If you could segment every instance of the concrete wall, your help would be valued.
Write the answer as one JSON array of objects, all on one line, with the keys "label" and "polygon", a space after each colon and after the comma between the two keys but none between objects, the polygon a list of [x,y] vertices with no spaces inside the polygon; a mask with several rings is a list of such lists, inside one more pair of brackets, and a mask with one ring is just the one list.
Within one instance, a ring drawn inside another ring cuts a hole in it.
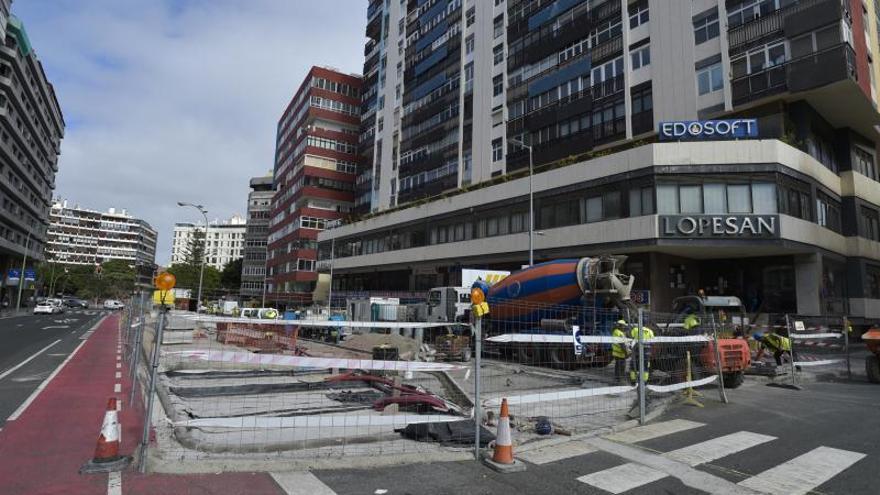
[{"label": "concrete wall", "polygon": [[649,0],[650,18],[649,26],[651,42],[651,70],[653,78],[654,121],[681,120],[697,119],[697,96],[694,66],[694,42],[692,18],[692,3],[683,1]]}]

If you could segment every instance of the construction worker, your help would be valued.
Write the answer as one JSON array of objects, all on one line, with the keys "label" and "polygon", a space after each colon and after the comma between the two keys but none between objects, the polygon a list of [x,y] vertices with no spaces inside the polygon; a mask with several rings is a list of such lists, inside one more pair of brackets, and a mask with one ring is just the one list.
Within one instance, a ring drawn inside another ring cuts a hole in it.
[{"label": "construction worker", "polygon": [[[644,360],[644,365],[643,378],[646,383],[648,382],[650,370],[650,360],[649,356],[650,346],[650,340],[654,338],[654,332],[648,327],[644,325],[642,333],[642,340]],[[634,385],[638,380],[638,371],[639,367],[638,360],[639,332],[638,326],[631,329],[631,337],[634,341],[633,346],[632,357],[630,361],[630,380]]]},{"label": "construction worker", "polygon": [[791,342],[789,338],[781,336],[773,332],[768,333],[767,335],[758,332],[753,335],[754,340],[759,343],[758,353],[755,360],[760,360],[766,350],[773,352],[777,366],[782,365],[782,358],[784,354],[788,354],[789,359],[791,359]]},{"label": "construction worker", "polygon": [[[612,344],[612,356],[614,360],[614,367],[615,381],[622,382],[625,380],[626,360],[629,355],[629,350],[625,342]],[[611,337],[626,338],[626,334],[627,324],[625,320],[621,319],[616,322],[611,333]]]},{"label": "construction worker", "polygon": [[700,320],[694,313],[690,313],[684,318],[683,325],[685,330],[689,332],[700,325]]}]

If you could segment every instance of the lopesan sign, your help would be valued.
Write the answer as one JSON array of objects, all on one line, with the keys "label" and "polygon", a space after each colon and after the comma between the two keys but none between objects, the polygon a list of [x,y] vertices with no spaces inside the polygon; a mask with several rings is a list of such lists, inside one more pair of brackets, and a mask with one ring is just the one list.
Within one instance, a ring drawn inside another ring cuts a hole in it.
[{"label": "lopesan sign", "polygon": [[700,140],[718,140],[752,138],[759,138],[758,125],[757,119],[734,119],[730,120],[681,121],[660,122],[658,130],[660,140],[665,141]]},{"label": "lopesan sign", "polygon": [[660,237],[673,238],[775,238],[779,236],[779,227],[778,216],[774,215],[660,215],[659,220]]}]

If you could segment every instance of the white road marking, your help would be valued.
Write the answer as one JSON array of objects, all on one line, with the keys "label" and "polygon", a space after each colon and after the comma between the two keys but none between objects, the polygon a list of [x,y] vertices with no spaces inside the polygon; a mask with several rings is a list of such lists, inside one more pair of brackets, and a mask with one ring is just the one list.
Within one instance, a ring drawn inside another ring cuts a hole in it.
[{"label": "white road marking", "polygon": [[122,495],[122,474],[119,470],[110,472],[108,477],[107,494],[110,495]]},{"label": "white road marking", "polygon": [[35,390],[7,419],[7,421],[14,421],[21,415],[54,378],[77,353],[85,343],[83,340],[73,351]]},{"label": "white road marking", "polygon": [[625,464],[577,478],[577,480],[595,487],[609,492],[615,494],[619,494],[655,481],[665,478],[667,474],[639,464],[633,463]]},{"label": "white road marking", "polygon": [[[710,462],[764,443],[775,440],[775,437],[742,431],[695,444],[663,454],[662,457],[680,462],[691,467]],[[669,474],[637,463],[628,463],[577,478],[580,482],[617,494],[665,478]]]},{"label": "white road marking", "polygon": [[715,438],[666,453],[665,457],[693,466],[710,462],[721,458],[776,439],[776,437],[743,431]]},{"label": "white road marking", "polygon": [[120,393],[121,391],[121,385],[120,383],[116,383],[114,386],[114,393]]},{"label": "white road marking", "polygon": [[618,433],[613,434],[603,437],[610,440],[626,443],[636,443],[703,426],[703,423],[696,422],[680,419],[662,422],[634,428]]},{"label": "white road marking", "polygon": [[116,363],[116,368],[119,369],[122,367],[122,364],[119,362]]},{"label": "white road marking", "polygon": [[782,464],[767,470],[753,477],[740,482],[739,485],[766,493],[784,493],[788,495],[799,495],[806,494],[848,468],[866,456],[865,454],[822,446]]},{"label": "white road marking", "polygon": [[119,361],[121,361],[121,356],[119,355],[118,354],[116,360]]},{"label": "white road marking", "polygon": [[[123,407],[122,404],[123,400],[117,400],[116,403],[116,410],[117,412],[121,412]],[[121,426],[120,428],[120,433],[121,431]]]},{"label": "white road marking", "polygon": [[66,329],[71,327],[68,325],[50,325],[48,326],[42,327],[42,330],[53,329]]},{"label": "white road marking", "polygon": [[275,481],[284,492],[289,495],[336,495],[336,492],[331,489],[310,472],[274,472],[270,474]]},{"label": "white road marking", "polygon": [[121,377],[121,372],[117,372],[119,371],[115,372],[115,377],[116,379],[120,379]]},{"label": "white road marking", "polygon": [[61,341],[61,339],[58,339],[35,353],[24,360],[15,366],[7,370],[0,375],[0,380],[1,380],[26,364],[37,357],[41,354]]},{"label": "white road marking", "polygon": [[582,442],[575,441],[565,443],[546,447],[520,453],[517,457],[536,465],[540,465],[591,453],[596,450]]}]

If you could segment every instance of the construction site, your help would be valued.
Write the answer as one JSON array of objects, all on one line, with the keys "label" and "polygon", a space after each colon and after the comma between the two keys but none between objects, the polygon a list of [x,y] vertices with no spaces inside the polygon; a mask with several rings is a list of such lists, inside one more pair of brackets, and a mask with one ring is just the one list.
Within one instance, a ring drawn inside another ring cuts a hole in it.
[{"label": "construction site", "polygon": [[[641,424],[676,404],[726,403],[727,392],[752,377],[792,388],[815,378],[844,379],[851,375],[850,348],[844,320],[801,319],[787,315],[779,327],[759,328],[737,313],[737,298],[692,297],[682,301],[679,313],[656,313],[642,309],[628,297],[633,278],[618,270],[625,257],[606,257],[541,264],[503,277],[490,287],[478,277],[473,287],[484,287],[488,312],[479,316],[481,304],[469,299],[462,305],[459,290],[441,290],[425,308],[414,310],[378,297],[371,302],[352,300],[340,308],[313,308],[269,319],[266,309],[249,311],[252,317],[202,314],[155,305],[144,297],[134,300],[124,326],[134,373],[148,399],[155,390],[152,420],[156,441],[144,456],[151,469],[159,471],[209,471],[219,466],[234,470],[268,469],[278,462],[333,468],[342,457],[350,467],[472,458],[476,453],[493,447],[501,409],[507,410],[518,451],[542,450],[575,438],[616,431]],[[761,332],[788,335],[789,349],[785,359],[767,353],[755,338]]]}]

